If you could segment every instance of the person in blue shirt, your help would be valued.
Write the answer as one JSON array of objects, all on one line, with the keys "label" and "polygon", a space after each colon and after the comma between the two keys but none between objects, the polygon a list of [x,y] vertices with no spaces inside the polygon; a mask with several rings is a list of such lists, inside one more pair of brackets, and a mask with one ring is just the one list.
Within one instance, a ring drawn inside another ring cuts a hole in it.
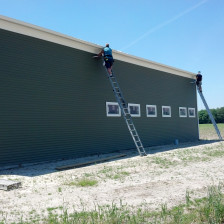
[{"label": "person in blue shirt", "polygon": [[112,71],[112,67],[114,60],[112,54],[112,49],[110,48],[108,42],[106,45],[101,51],[98,55],[98,57],[103,56],[104,56],[105,67],[106,67],[109,74],[111,76],[113,75]]}]

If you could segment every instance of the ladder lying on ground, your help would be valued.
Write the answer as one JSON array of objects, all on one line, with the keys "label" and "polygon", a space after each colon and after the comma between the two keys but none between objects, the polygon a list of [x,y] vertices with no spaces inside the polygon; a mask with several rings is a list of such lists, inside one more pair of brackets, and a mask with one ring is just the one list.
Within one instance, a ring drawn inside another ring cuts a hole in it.
[{"label": "ladder lying on ground", "polygon": [[201,91],[200,91],[198,86],[196,84],[197,90],[203,102],[209,116],[211,121],[212,121],[213,125],[220,140],[223,140],[217,125],[211,112],[203,95]]},{"label": "ladder lying on ground", "polygon": [[145,151],[142,143],[135,127],[130,113],[129,114],[128,106],[124,99],[123,95],[119,86],[116,78],[114,74],[111,76],[110,76],[107,71],[107,75],[109,79],[113,89],[114,94],[121,109],[122,114],[128,127],[130,133],[138,151],[140,155],[141,156],[145,156],[147,155]]}]

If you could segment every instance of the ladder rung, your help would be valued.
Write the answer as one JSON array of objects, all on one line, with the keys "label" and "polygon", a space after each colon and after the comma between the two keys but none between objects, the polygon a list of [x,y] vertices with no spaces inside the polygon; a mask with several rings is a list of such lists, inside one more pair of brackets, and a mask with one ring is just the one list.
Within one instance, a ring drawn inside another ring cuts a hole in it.
[{"label": "ladder rung", "polygon": [[129,123],[127,124],[131,127],[129,128],[133,128],[134,131],[136,132],[136,131],[135,127],[133,123]]}]

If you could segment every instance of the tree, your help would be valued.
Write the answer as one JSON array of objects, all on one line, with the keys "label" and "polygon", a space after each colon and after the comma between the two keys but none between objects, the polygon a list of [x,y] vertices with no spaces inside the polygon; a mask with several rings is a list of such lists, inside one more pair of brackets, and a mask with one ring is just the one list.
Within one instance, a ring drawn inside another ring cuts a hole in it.
[{"label": "tree", "polygon": [[224,107],[220,107],[222,108],[217,108],[217,123],[224,123]]},{"label": "tree", "polygon": [[199,119],[199,123],[202,124],[204,124],[209,123],[209,119],[208,114],[206,110],[202,110],[198,112]]},{"label": "tree", "polygon": [[[220,107],[222,108],[212,109],[211,108],[211,112],[217,124],[218,123],[224,123],[224,107]],[[211,121],[208,114],[206,110],[201,110],[198,112],[199,122],[200,124],[204,124],[211,123]]]}]

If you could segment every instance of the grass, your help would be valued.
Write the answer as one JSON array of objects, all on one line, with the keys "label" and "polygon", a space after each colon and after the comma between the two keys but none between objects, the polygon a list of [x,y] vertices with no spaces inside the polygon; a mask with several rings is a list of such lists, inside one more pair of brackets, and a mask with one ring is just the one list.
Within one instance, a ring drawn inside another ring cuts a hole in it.
[{"label": "grass", "polygon": [[97,176],[100,178],[105,180],[106,179],[119,180],[123,180],[125,177],[130,175],[130,173],[126,171],[124,171],[125,167],[121,166],[115,168],[113,167],[108,167],[104,166],[104,168],[99,171],[98,170]]},{"label": "grass", "polygon": [[92,179],[82,178],[84,179],[80,179],[79,182],[78,180],[76,185],[81,187],[85,187],[97,185],[98,181],[93,179]]},{"label": "grass", "polygon": [[[218,137],[215,130],[213,126],[213,124],[199,124],[199,127],[200,139],[210,140],[214,139],[218,139]],[[222,122],[221,124],[217,124],[218,127],[222,137],[224,138],[224,125]]]},{"label": "grass", "polygon": [[118,178],[120,180],[124,177],[130,175],[130,173],[125,171],[121,171],[123,172],[119,172],[112,176],[111,175],[111,179],[117,180]]},{"label": "grass", "polygon": [[[161,209],[157,211],[151,211],[147,209],[147,205],[137,208],[138,209],[122,204],[122,202],[118,205],[115,204],[103,206],[96,206],[94,210],[88,212],[83,209],[83,211],[70,213],[64,208],[60,207],[61,214],[55,213],[54,212],[57,208],[47,208],[48,216],[42,219],[33,217],[32,220],[16,222],[19,224],[29,224],[33,223],[54,224],[124,224],[141,224],[145,223],[160,224],[193,224],[191,223],[200,224],[220,224],[224,223],[224,204],[223,185],[219,185],[218,187],[212,186],[208,188],[207,197],[196,199],[191,199],[190,193],[186,191],[186,203],[174,207],[169,210],[166,204],[161,205]],[[5,224],[8,222],[0,221],[0,224]]]},{"label": "grass", "polygon": [[159,157],[154,157],[150,158],[150,163],[154,163],[158,165],[159,165],[160,168],[169,168],[170,166],[174,166],[178,164],[178,162],[174,161],[171,160],[171,159]]},{"label": "grass", "polygon": [[66,185],[71,186],[87,187],[93,186],[98,184],[98,181],[94,179],[82,178],[75,181],[72,181],[66,184]]}]

